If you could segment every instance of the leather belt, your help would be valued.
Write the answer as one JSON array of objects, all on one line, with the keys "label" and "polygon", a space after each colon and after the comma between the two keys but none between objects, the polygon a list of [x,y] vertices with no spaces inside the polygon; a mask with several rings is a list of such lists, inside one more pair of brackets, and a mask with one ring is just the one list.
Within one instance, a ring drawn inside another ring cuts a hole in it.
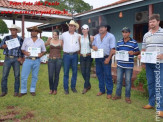
[{"label": "leather belt", "polygon": [[26,57],[26,59],[28,59],[35,60],[40,58],[38,57]]},{"label": "leather belt", "polygon": [[6,57],[13,58],[20,58],[17,56],[10,56],[6,55]]},{"label": "leather belt", "polygon": [[78,53],[76,52],[74,52],[70,53],[64,52],[64,54],[73,55]]}]

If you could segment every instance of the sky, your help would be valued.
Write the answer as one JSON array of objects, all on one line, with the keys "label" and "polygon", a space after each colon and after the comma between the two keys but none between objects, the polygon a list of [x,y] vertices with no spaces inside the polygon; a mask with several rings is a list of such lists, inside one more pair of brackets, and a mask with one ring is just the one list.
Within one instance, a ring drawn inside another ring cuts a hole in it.
[{"label": "sky", "polygon": [[[120,1],[118,0],[83,0],[88,3],[92,6],[93,6],[93,9],[103,6],[113,3],[117,1]],[[29,37],[30,35],[30,33],[26,31],[26,28],[29,27],[34,26],[42,23],[27,22],[25,22],[25,37]],[[31,2],[35,2],[40,0],[9,0],[9,1],[24,2],[22,1]],[[11,26],[13,22],[10,20],[4,20],[7,24],[8,28],[9,27]],[[42,36],[46,36],[51,37],[52,34],[48,32],[44,32],[43,31]],[[21,26],[21,21],[16,21],[16,26],[17,24],[20,28]],[[3,38],[6,34],[2,37],[1,35],[0,38]],[[17,34],[20,36],[21,36],[21,33]]]}]

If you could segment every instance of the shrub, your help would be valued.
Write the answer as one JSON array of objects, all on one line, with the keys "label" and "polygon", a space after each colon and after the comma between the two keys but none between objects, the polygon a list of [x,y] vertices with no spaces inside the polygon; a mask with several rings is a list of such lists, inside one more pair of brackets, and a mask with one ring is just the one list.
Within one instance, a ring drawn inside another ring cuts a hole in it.
[{"label": "shrub", "polygon": [[145,95],[148,96],[148,87],[146,75],[146,70],[143,68],[139,74],[137,76],[136,80],[134,81],[134,85],[137,86],[141,83],[143,86],[144,92],[145,90]]}]

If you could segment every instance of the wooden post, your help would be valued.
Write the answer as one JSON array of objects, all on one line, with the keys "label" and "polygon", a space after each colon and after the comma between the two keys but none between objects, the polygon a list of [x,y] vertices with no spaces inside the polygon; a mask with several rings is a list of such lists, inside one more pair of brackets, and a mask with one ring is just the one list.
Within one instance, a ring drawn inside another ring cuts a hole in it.
[{"label": "wooden post", "polygon": [[15,17],[13,20],[13,24],[15,24]]},{"label": "wooden post", "polygon": [[40,39],[42,36],[42,31],[40,34]]},{"label": "wooden post", "polygon": [[149,16],[151,16],[153,14],[154,10],[153,4],[152,4],[150,5],[149,6]]},{"label": "wooden post", "polygon": [[22,15],[22,37],[24,40],[24,15]]}]

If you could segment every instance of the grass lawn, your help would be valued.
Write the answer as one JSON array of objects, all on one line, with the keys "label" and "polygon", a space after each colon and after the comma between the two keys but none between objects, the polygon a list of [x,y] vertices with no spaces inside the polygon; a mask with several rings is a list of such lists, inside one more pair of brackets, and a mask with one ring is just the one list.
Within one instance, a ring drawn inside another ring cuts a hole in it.
[{"label": "grass lawn", "polygon": [[[116,101],[106,99],[106,94],[101,96],[96,96],[99,90],[98,85],[98,80],[93,78],[91,80],[92,87],[90,91],[84,95],[80,93],[83,89],[84,82],[80,72],[78,72],[77,87],[78,93],[74,94],[71,90],[69,95],[64,95],[63,84],[63,68],[61,71],[60,76],[60,80],[58,88],[58,94],[54,96],[55,95],[48,95],[49,91],[48,74],[47,64],[42,64],[40,68],[40,72],[39,72],[36,92],[36,96],[34,97],[30,95],[29,91],[31,79],[31,74],[28,81],[28,94],[25,96],[20,98],[16,97],[13,97],[14,89],[14,77],[13,70],[11,70],[8,80],[8,88],[9,90],[7,96],[0,98],[0,117],[1,121],[6,118],[7,121],[27,121],[50,122],[91,122],[132,122],[151,122],[155,121],[155,110],[146,110],[142,109],[143,105],[147,104],[147,99],[140,92],[132,90],[132,104],[125,103],[124,96],[124,87],[123,90],[123,99]],[[0,80],[2,76],[2,65],[0,68],[1,75]],[[114,95],[115,93],[115,85],[114,87]],[[71,72],[70,75],[71,77]]]}]

